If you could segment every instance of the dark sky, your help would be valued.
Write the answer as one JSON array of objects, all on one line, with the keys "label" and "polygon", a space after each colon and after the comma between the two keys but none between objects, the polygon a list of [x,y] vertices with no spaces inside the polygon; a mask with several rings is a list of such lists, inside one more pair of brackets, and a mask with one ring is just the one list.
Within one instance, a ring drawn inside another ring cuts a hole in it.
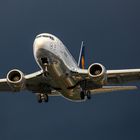
[{"label": "dark sky", "polygon": [[[80,46],[82,40],[86,41],[86,67],[87,67],[94,62],[101,62],[107,69],[140,68],[140,0],[29,0],[1,0],[0,3],[0,76],[1,78],[5,77],[8,71],[16,67],[26,73],[30,73],[39,70],[39,68],[35,62],[32,50],[32,46],[35,36],[40,33],[45,32],[51,33],[59,37],[68,48],[77,61],[78,58]],[[135,91],[116,92],[93,96],[92,100],[82,103],[76,103],[70,102],[60,97],[51,97],[49,103],[45,104],[38,104],[34,95],[28,92],[22,92],[21,94],[1,93],[0,96],[0,140],[28,140],[53,139],[69,140],[73,139],[82,140],[88,139],[101,140],[133,140],[140,140],[140,89]]]}]

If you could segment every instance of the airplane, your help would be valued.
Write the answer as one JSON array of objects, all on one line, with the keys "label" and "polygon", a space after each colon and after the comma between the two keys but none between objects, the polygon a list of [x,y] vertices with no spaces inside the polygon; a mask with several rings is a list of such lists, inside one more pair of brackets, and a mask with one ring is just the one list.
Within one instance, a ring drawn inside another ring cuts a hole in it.
[{"label": "airplane", "polygon": [[33,46],[33,51],[34,57],[36,61],[40,68],[40,70],[36,72],[29,74],[25,74],[21,71],[17,69],[10,70],[7,75],[5,79],[0,79],[0,92],[10,92],[17,93],[21,91],[26,91],[24,90],[30,91],[35,94],[36,94],[38,102],[40,103],[44,102],[48,102],[50,96],[62,96],[66,99],[77,102],[86,101],[87,99],[91,99],[91,95],[94,94],[109,92],[127,90],[133,90],[138,88],[135,86],[114,86],[114,85],[132,82],[140,80],[140,69],[134,69],[112,70],[107,70],[102,64],[98,63],[94,63],[89,66],[88,69],[85,69],[85,46],[82,41],[79,57],[78,64],[75,60],[71,54],[65,46],[60,39],[53,35],[48,33],[42,33],[37,35],[34,41]]}]

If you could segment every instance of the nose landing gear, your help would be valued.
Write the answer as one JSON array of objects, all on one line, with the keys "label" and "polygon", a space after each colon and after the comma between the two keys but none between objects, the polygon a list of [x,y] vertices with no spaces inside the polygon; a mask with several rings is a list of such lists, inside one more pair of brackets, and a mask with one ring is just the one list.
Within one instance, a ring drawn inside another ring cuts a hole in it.
[{"label": "nose landing gear", "polygon": [[43,57],[42,59],[41,57],[41,61],[44,66],[45,66],[49,63],[47,57]]}]

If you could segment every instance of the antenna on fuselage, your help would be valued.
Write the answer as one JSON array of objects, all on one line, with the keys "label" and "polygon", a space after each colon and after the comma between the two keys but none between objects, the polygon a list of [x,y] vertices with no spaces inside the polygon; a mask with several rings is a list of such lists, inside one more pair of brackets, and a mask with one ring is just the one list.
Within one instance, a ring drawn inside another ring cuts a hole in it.
[{"label": "antenna on fuselage", "polygon": [[85,69],[85,48],[84,41],[82,41],[81,46],[81,47],[79,55],[78,65],[80,68]]}]

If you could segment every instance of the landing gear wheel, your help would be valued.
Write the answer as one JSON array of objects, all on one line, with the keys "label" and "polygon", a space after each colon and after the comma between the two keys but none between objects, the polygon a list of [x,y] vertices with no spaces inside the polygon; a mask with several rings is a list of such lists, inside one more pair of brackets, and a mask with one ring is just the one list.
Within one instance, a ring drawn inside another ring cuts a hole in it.
[{"label": "landing gear wheel", "polygon": [[85,99],[85,95],[84,91],[81,91],[80,96],[83,101]]},{"label": "landing gear wheel", "polygon": [[89,91],[88,90],[86,94],[87,98],[87,99],[91,99],[91,92]]},{"label": "landing gear wheel", "polygon": [[46,94],[44,94],[44,102],[48,102],[48,95]]},{"label": "landing gear wheel", "polygon": [[41,94],[38,94],[37,97],[38,103],[42,103]]},{"label": "landing gear wheel", "polygon": [[42,94],[37,94],[37,97],[38,103],[47,102],[48,102],[48,96],[49,95],[45,94],[40,93]]}]

